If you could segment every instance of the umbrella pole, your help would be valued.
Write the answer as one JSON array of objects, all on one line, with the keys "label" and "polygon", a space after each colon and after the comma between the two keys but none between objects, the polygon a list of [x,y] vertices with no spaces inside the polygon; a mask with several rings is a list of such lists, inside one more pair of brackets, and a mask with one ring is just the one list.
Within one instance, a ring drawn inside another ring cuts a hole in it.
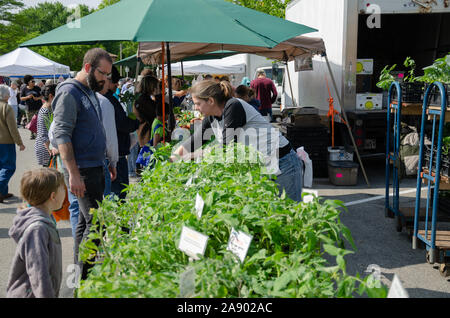
[{"label": "umbrella pole", "polygon": [[138,79],[138,75],[139,71],[140,63],[139,57],[140,53],[140,45],[138,45],[137,57],[136,70],[135,76],[136,80]]},{"label": "umbrella pole", "polygon": [[329,73],[332,80],[333,85],[341,108],[341,114],[343,115],[353,146],[357,155],[358,160],[362,170],[364,176],[368,187],[370,187],[370,184],[359,153],[358,149],[354,140],[353,134],[352,134],[346,114],[343,105],[341,97],[338,90],[337,91],[337,86],[334,77],[326,54],[325,53],[325,58]]},{"label": "umbrella pole", "polygon": [[162,113],[163,121],[163,144],[165,144],[165,77],[164,79],[165,75],[164,61],[165,53],[164,42],[162,42],[161,62],[162,68],[162,103],[163,115]]},{"label": "umbrella pole", "polygon": [[168,125],[169,131],[173,131],[175,125],[175,121],[173,111],[173,106],[172,85],[172,81],[171,66],[170,47],[170,43],[166,41],[167,55],[168,75],[168,86],[169,106],[169,120]]}]

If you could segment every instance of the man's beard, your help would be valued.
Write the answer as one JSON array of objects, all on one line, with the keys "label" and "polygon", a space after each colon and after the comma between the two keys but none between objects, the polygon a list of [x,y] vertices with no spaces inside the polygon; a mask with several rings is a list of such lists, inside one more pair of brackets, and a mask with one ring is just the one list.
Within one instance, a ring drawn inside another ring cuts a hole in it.
[{"label": "man's beard", "polygon": [[90,89],[95,92],[99,92],[103,89],[105,82],[106,81],[97,81],[94,74],[95,70],[91,69],[91,70],[88,74],[87,78],[87,82]]}]

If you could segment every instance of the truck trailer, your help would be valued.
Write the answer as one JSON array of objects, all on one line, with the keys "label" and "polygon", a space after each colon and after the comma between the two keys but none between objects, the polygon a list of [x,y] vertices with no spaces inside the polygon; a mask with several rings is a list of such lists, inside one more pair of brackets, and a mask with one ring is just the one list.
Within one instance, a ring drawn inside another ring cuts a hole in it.
[{"label": "truck trailer", "polygon": [[[324,57],[317,56],[313,57],[313,70],[307,71],[295,72],[294,61],[288,64],[291,76],[293,89],[292,97],[297,105],[304,107],[310,106],[318,108],[322,115],[327,114],[329,105],[328,101],[329,95],[326,82],[328,78],[331,94],[334,100],[334,107],[339,111],[343,108],[347,115],[361,157],[384,156],[385,150],[386,118],[386,93],[376,86],[382,69],[387,65],[397,65],[396,71],[399,75],[407,69],[402,65],[407,56],[416,61],[415,76],[423,75],[423,68],[432,64],[435,59],[445,56],[450,50],[450,0],[293,0],[286,8],[286,19],[295,22],[307,25],[320,30],[305,36],[321,37],[324,41],[330,66],[336,81],[337,91],[333,88]],[[343,143],[349,144],[348,133],[341,127]],[[338,94],[344,105],[339,105]],[[291,95],[288,89],[285,94]]]}]

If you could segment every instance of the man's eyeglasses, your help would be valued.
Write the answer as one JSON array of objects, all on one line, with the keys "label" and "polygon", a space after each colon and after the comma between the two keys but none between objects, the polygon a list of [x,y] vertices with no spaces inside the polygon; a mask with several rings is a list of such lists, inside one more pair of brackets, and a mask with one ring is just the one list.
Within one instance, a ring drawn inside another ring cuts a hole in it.
[{"label": "man's eyeglasses", "polygon": [[112,73],[107,73],[102,71],[98,68],[95,69],[101,74],[105,76],[109,79],[111,78]]}]

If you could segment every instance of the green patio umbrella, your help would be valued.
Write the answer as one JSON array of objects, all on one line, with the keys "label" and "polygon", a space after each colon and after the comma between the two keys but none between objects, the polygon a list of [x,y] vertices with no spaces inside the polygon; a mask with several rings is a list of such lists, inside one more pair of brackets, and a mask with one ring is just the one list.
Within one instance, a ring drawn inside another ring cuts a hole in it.
[{"label": "green patio umbrella", "polygon": [[[104,41],[132,41],[141,43],[156,42],[166,43],[167,49],[167,62],[170,66],[170,43],[176,42],[229,44],[271,48],[284,41],[303,34],[318,31],[312,28],[240,6],[221,0],[123,0],[117,3],[41,35],[20,45],[22,47],[73,44],[93,44]],[[169,81],[169,104],[172,105],[171,81]],[[171,70],[169,66],[167,75],[171,78]],[[171,113],[171,122],[175,121]]]},{"label": "green patio umbrella", "polygon": [[32,46],[74,44],[91,44],[103,41],[167,42],[223,43],[252,46],[273,47],[283,41],[302,34],[318,31],[312,28],[253,10],[221,0],[124,0],[46,33],[24,43],[20,46]]}]

